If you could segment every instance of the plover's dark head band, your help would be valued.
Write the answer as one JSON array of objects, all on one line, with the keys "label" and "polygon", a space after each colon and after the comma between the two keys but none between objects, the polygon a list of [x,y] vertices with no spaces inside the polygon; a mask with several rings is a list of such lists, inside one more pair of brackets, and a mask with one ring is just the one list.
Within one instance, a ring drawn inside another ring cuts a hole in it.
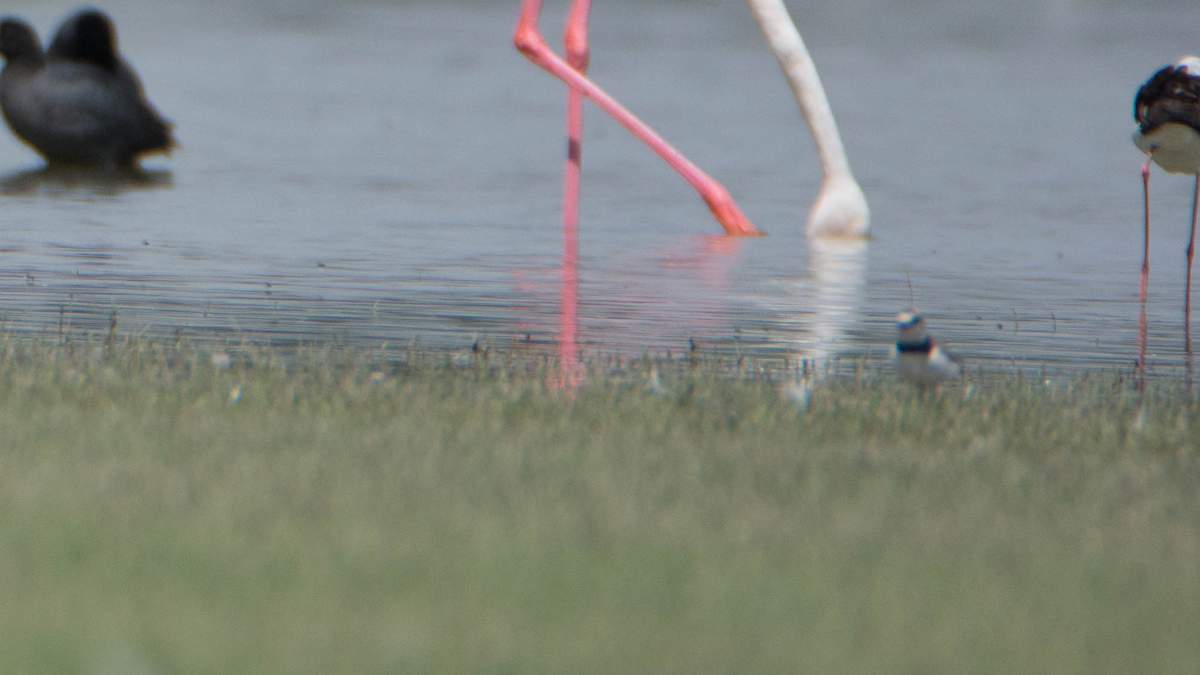
[{"label": "plover's dark head band", "polygon": [[926,337],[918,342],[897,342],[896,347],[897,351],[902,354],[911,354],[913,353],[928,354],[933,350],[934,344],[930,337]]}]

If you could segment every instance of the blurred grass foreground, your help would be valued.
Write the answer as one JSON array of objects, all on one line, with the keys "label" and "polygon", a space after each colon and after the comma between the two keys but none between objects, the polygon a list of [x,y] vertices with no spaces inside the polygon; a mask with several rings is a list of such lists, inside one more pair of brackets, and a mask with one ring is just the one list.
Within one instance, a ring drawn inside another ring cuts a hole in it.
[{"label": "blurred grass foreground", "polygon": [[0,672],[116,674],[345,673],[1200,673],[1200,417],[1195,396],[1165,380],[1138,392],[1120,376],[1010,377],[923,393],[882,376],[827,379],[803,391],[787,375],[700,361],[592,362],[584,386],[567,392],[547,387],[554,364],[511,353],[368,354],[318,346],[289,350],[249,349],[230,355],[146,341],[55,344],[0,338]]}]

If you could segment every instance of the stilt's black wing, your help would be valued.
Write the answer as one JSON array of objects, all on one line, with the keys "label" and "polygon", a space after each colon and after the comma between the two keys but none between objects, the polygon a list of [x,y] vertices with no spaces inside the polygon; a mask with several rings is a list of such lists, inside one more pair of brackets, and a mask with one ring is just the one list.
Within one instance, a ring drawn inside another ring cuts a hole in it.
[{"label": "stilt's black wing", "polygon": [[[1200,76],[1190,74],[1186,67],[1172,65],[1160,69],[1138,90],[1134,103],[1134,119],[1145,128],[1152,128],[1165,121],[1177,121],[1186,122],[1200,130]],[[1161,118],[1164,115],[1184,115],[1184,119],[1161,119],[1154,121],[1146,119],[1148,114]]]}]

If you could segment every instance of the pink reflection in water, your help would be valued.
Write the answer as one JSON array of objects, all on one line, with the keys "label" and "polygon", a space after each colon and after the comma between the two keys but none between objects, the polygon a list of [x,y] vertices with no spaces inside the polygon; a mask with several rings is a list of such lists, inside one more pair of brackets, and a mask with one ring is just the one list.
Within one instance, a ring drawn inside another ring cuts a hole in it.
[{"label": "pink reflection in water", "polygon": [[[564,244],[558,272],[558,310],[555,336],[557,367],[549,385],[558,388],[577,387],[586,380],[586,369],[583,362],[583,345],[629,340],[651,344],[678,344],[676,336],[722,334],[728,321],[727,312],[713,311],[712,302],[726,303],[737,255],[745,240],[721,235],[700,235],[678,239],[671,248],[636,253],[629,260],[597,272],[604,277],[587,286],[597,294],[590,298],[581,297],[577,230],[564,227]],[[621,270],[630,262],[637,268],[647,265],[655,266],[655,275],[624,274]],[[594,310],[581,322],[581,306],[584,302]],[[580,323],[590,324],[594,330],[586,337]],[[621,309],[623,316],[606,315],[606,309]]]}]

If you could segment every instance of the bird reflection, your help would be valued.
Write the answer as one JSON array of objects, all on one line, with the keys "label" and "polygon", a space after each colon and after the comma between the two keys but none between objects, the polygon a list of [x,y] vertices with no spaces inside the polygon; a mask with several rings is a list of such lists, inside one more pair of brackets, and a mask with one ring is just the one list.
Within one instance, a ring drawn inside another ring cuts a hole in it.
[{"label": "bird reflection", "polygon": [[760,304],[774,312],[770,320],[772,342],[782,343],[797,362],[807,361],[816,377],[829,371],[831,363],[841,355],[854,350],[849,331],[858,319],[866,285],[868,239],[814,237],[807,240],[808,252],[805,274],[782,281],[778,293],[762,298]]},{"label": "bird reflection", "polygon": [[556,338],[558,350],[558,366],[552,384],[555,388],[573,388],[583,384],[585,369],[579,352],[578,337],[578,236],[576,227],[564,228],[564,243],[560,268],[560,300],[558,332]]},{"label": "bird reflection", "polygon": [[[710,339],[727,343],[734,333],[738,315],[747,309],[732,286],[741,248],[757,242],[715,235],[678,239],[670,249],[632,253],[626,258],[607,262],[603,272],[581,279],[577,250],[568,237],[557,271],[557,306],[554,345],[557,365],[548,384],[561,388],[577,387],[586,380],[584,349],[634,354],[664,348],[685,349]],[[766,325],[760,337],[751,326],[740,331],[743,344],[760,344],[769,351],[781,345],[796,362],[807,361],[813,374],[829,372],[831,362],[859,348],[852,342],[852,330],[860,316],[866,284],[868,244],[866,240],[810,238],[803,272],[780,280],[773,291],[756,290],[749,302],[754,324]],[[537,327],[526,323],[526,328],[536,333]],[[536,322],[535,312],[526,318]]]},{"label": "bird reflection", "polygon": [[0,194],[13,195],[58,194],[66,192],[79,192],[101,196],[111,196],[129,191],[169,187],[173,180],[171,172],[165,169],[157,170],[136,167],[117,170],[105,167],[98,167],[67,165],[46,165],[33,168],[20,170],[0,175]]},{"label": "bird reflection", "polygon": [[[555,318],[554,341],[557,366],[550,385],[571,388],[585,382],[584,349],[625,355],[688,347],[690,340],[728,334],[728,314],[725,307],[729,292],[729,279],[744,240],[718,235],[699,235],[677,239],[667,248],[636,250],[604,258],[599,264],[604,269],[595,275],[581,274],[575,238],[566,236],[557,271],[557,310]],[[545,330],[535,302],[519,324],[519,330],[531,336]],[[537,293],[537,285],[521,283],[525,291]]]}]

